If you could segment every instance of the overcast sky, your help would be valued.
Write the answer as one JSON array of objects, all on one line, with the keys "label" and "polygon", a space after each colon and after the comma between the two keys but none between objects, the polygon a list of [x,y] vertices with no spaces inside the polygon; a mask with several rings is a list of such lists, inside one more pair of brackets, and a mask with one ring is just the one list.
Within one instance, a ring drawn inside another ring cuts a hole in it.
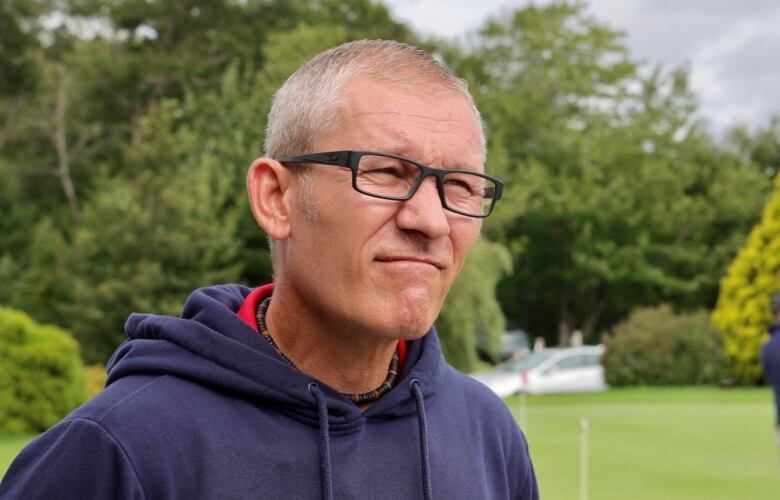
[{"label": "overcast sky", "polygon": [[[685,65],[690,69],[691,85],[700,100],[700,111],[717,132],[721,132],[734,123],[746,123],[752,126],[765,126],[772,114],[780,115],[780,0],[589,0],[588,12],[609,26],[626,32],[628,46],[634,58],[651,63],[660,63],[666,67]],[[478,29],[488,17],[532,3],[527,0],[384,0],[396,16],[411,24],[420,32],[449,37],[461,37]],[[548,2],[536,0],[537,5]]]}]

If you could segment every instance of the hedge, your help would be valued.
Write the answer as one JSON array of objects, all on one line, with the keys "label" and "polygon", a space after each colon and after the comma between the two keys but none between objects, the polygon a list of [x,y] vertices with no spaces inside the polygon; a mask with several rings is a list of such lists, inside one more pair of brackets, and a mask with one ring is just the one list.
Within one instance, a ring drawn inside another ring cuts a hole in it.
[{"label": "hedge", "polygon": [[667,306],[638,310],[625,321],[617,326],[603,339],[606,349],[603,359],[608,383],[612,386],[641,385],[660,386],[714,384],[724,384],[728,379],[722,335],[710,324],[709,314],[705,311],[676,314]]},{"label": "hedge", "polygon": [[39,324],[26,314],[17,310],[0,307],[0,434],[39,433],[56,423],[85,400],[84,374],[78,344],[65,330],[52,326]]}]

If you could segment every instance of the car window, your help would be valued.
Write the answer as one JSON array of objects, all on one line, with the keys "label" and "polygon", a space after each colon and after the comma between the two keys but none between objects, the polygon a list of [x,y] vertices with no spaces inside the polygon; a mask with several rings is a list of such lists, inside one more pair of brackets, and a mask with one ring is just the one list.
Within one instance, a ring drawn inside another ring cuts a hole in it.
[{"label": "car window", "polygon": [[600,365],[600,361],[601,355],[597,354],[592,354],[587,356],[586,364],[589,366],[595,366]]},{"label": "car window", "polygon": [[527,370],[536,367],[551,357],[556,351],[540,351],[542,352],[535,353],[516,361],[507,364],[503,367],[504,371],[508,371]]},{"label": "car window", "polygon": [[555,368],[560,369],[570,369],[583,367],[588,365],[588,357],[584,355],[577,355],[575,356],[571,356],[563,359],[554,365]]}]

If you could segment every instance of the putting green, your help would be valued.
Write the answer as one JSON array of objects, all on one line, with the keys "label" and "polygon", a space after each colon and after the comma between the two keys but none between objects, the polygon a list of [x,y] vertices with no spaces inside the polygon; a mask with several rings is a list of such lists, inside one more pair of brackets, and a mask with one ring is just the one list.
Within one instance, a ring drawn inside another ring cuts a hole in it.
[{"label": "putting green", "polygon": [[588,419],[588,498],[595,500],[653,499],[708,500],[742,498],[754,500],[777,499],[780,491],[780,459],[775,442],[772,395],[770,389],[658,388],[613,390],[600,394],[511,397],[506,402],[526,429],[542,495],[545,500],[575,500],[580,498],[580,466],[581,418]]}]

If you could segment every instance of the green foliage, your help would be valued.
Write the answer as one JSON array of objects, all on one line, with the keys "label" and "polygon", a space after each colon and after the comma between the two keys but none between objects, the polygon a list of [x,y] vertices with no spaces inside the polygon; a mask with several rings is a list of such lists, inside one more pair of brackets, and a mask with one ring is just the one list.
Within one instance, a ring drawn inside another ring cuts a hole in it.
[{"label": "green foliage", "polygon": [[617,325],[604,339],[606,350],[603,359],[608,384],[613,386],[648,385],[652,386],[720,384],[727,378],[725,353],[721,334],[711,326],[708,313],[704,311],[676,314],[667,306],[637,310],[626,320]]},{"label": "green foliage", "polygon": [[85,359],[89,362],[105,362],[124,336],[121,328],[130,312],[138,310],[178,315],[184,298],[193,288],[218,282],[236,281],[241,266],[237,259],[240,244],[235,236],[238,217],[233,197],[233,166],[226,166],[214,151],[214,141],[193,129],[190,120],[177,121],[178,117],[189,112],[188,107],[179,108],[175,102],[166,101],[144,120],[144,141],[126,151],[127,159],[137,167],[133,175],[99,179],[94,194],[85,206],[81,225],[75,230],[70,248],[74,298],[67,314],[73,321],[70,327],[83,346]]},{"label": "green foliage", "polygon": [[66,306],[72,302],[73,275],[72,262],[72,251],[65,241],[62,234],[49,218],[43,218],[33,226],[28,248],[24,258],[25,266],[16,272],[6,303],[31,315],[41,322],[63,325],[63,318],[67,318]]},{"label": "green foliage", "polygon": [[22,183],[12,173],[12,167],[0,158],[0,179],[4,179],[0,186],[0,226],[0,254],[21,255],[27,248],[27,241],[29,237],[29,227],[35,223],[37,214],[25,198]]},{"label": "green foliage", "polygon": [[35,64],[30,60],[29,50],[37,45],[34,35],[22,29],[21,23],[25,8],[17,2],[8,0],[0,4],[0,96],[6,95],[13,96],[20,94],[35,85],[37,77]]},{"label": "green foliage", "polygon": [[[262,153],[265,118],[272,93],[295,68],[316,53],[350,39],[389,38],[420,43],[408,27],[392,18],[385,4],[369,0],[111,0],[8,0],[0,6],[0,165],[0,301],[71,330],[80,339],[88,361],[103,361],[121,338],[125,315],[133,310],[175,313],[189,288],[214,281],[237,280],[253,285],[271,279],[267,243],[250,212],[245,193],[246,166]],[[492,297],[498,297],[510,323],[553,342],[577,327],[591,338],[638,306],[665,301],[687,309],[712,306],[717,292],[717,281],[758,216],[769,182],[766,174],[777,167],[777,124],[753,134],[741,130],[724,148],[701,131],[694,117],[696,104],[683,71],[648,70],[629,59],[624,36],[591,19],[583,3],[553,2],[542,7],[528,6],[489,21],[467,48],[436,41],[423,42],[427,49],[442,55],[468,81],[486,120],[490,143],[488,169],[508,182],[503,201],[485,225],[485,237],[508,248],[515,272],[502,278],[498,292],[488,291],[498,280],[480,285],[481,305],[469,300],[465,278],[456,283],[451,302],[465,305],[446,309],[440,321],[450,356],[461,367],[472,366],[477,343],[490,352],[503,317]],[[102,28],[92,38],[89,26]]]},{"label": "green foliage", "polygon": [[773,178],[780,170],[780,116],[774,116],[767,127],[756,130],[752,132],[743,126],[737,127],[730,132],[727,138],[730,144],[742,155],[768,176]]},{"label": "green foliage", "polygon": [[0,364],[3,368],[0,372],[0,434],[19,434],[43,431],[60,420],[69,412],[84,401],[85,393],[83,372],[77,342],[65,331],[55,327],[36,323],[25,313],[8,308],[0,308]]},{"label": "green foliage", "polygon": [[760,347],[767,337],[766,327],[772,320],[769,302],[770,295],[780,291],[780,176],[775,176],[775,192],[766,203],[761,220],[751,232],[746,243],[736,256],[721,283],[721,288],[713,318],[715,325],[723,331],[732,374],[740,383],[749,384],[758,382],[762,376],[759,358]]},{"label": "green foliage", "polygon": [[[108,3],[87,0],[62,3],[16,0],[0,8],[0,25],[5,26],[0,65],[10,72],[32,67],[35,87],[14,77],[24,92],[0,86],[0,175],[10,180],[0,185],[0,278],[10,285],[0,290],[0,301],[71,330],[81,342],[86,360],[103,363],[124,336],[121,330],[128,313],[137,310],[177,315],[185,295],[198,286],[227,281],[269,282],[271,271],[266,238],[249,211],[245,185],[246,167],[261,154],[266,115],[273,92],[295,68],[313,55],[349,39],[387,35],[403,40],[411,35],[406,26],[393,20],[385,6],[367,0],[219,1],[214,2],[121,0]],[[97,16],[104,30],[94,39],[66,26],[47,27],[39,20],[56,9],[60,20],[83,22]]]},{"label": "green foliage", "polygon": [[478,240],[458,277],[451,288],[436,324],[445,357],[449,363],[464,372],[472,372],[478,368],[477,348],[494,355],[498,353],[505,328],[505,320],[495,295],[496,285],[501,278],[511,271],[511,255],[502,245],[484,240]]},{"label": "green foliage", "polygon": [[29,265],[29,256],[27,252],[29,245],[30,229],[35,223],[37,214],[32,205],[25,198],[22,185],[18,178],[11,174],[11,167],[0,158],[0,215],[0,259],[0,282],[7,285],[0,287],[0,304],[9,304],[15,297],[14,286],[18,281],[23,269]]},{"label": "green foliage", "polygon": [[94,364],[84,367],[85,383],[86,394],[88,398],[92,398],[104,389],[107,378],[106,366],[99,364]]},{"label": "green foliage", "polygon": [[718,148],[698,127],[693,113],[696,107],[684,71],[646,71],[629,60],[622,36],[586,16],[584,4],[554,3],[545,7],[531,6],[487,23],[473,51],[448,53],[455,67],[469,77],[488,127],[490,141],[488,166],[508,183],[505,198],[487,224],[486,233],[512,250],[515,272],[500,283],[499,296],[509,322],[553,343],[566,343],[569,332],[580,328],[588,339],[625,316],[635,306],[667,301],[686,308],[712,307],[717,290],[717,281],[756,217],[770,183],[751,163]]}]

